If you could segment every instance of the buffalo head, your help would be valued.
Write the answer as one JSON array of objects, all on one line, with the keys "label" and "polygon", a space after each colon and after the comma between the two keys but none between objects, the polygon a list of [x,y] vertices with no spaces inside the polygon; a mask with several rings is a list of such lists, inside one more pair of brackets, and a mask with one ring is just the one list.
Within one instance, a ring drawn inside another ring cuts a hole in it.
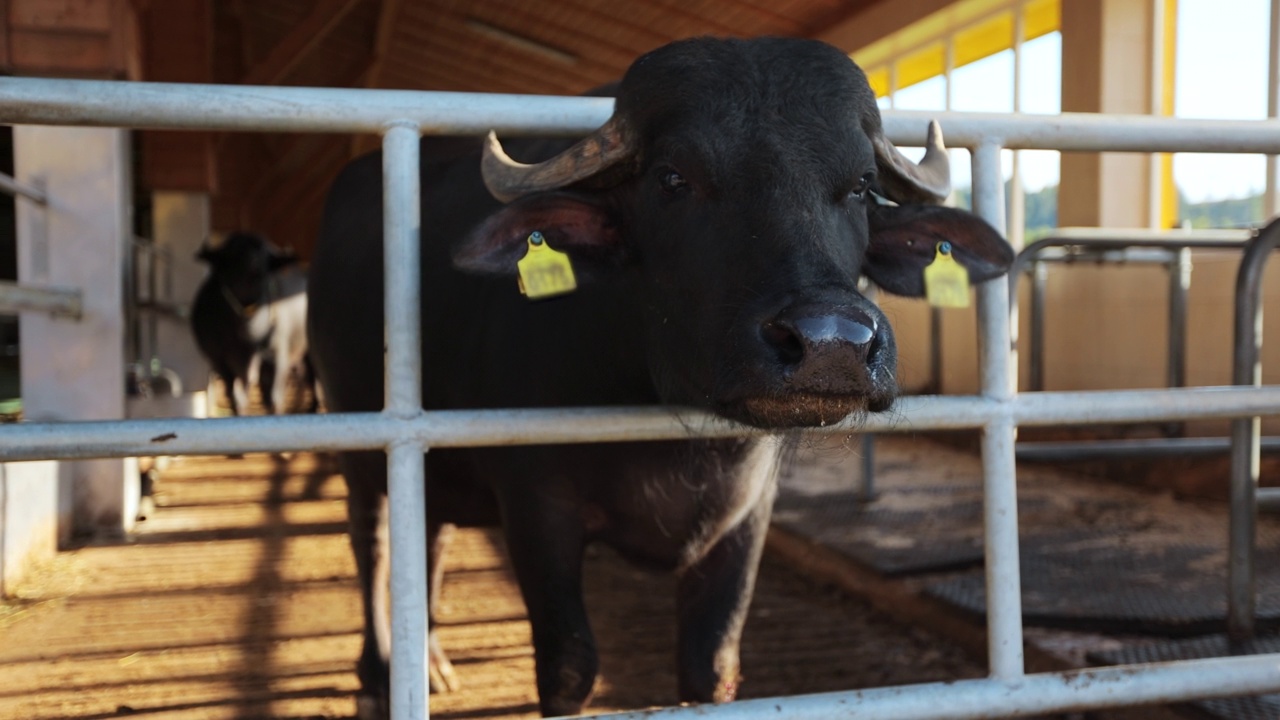
[{"label": "buffalo head", "polygon": [[550,160],[529,166],[511,160],[491,134],[481,163],[487,187],[505,206],[487,218],[454,252],[457,266],[475,271],[513,273],[531,232],[540,230],[554,248],[566,251],[588,282],[628,282],[643,310],[648,367],[664,402],[702,406],[731,419],[773,429],[833,423],[856,411],[887,409],[896,395],[896,348],[886,316],[856,289],[861,274],[892,293],[923,295],[922,269],[933,260],[937,242],[947,240],[975,283],[1005,273],[1013,252],[991,227],[969,213],[940,205],[950,192],[948,161],[939,129],[931,124],[927,153],[918,165],[904,157],[884,136],[876,100],[862,71],[841,52],[818,41],[770,38],[745,40],[699,38],[668,45],[636,60],[619,85],[614,115],[600,130]]},{"label": "buffalo head", "polygon": [[268,280],[274,272],[298,262],[298,257],[291,252],[281,249],[259,234],[246,231],[236,231],[227,235],[223,242],[213,247],[206,241],[197,253],[196,258],[210,265],[210,276],[220,284],[229,302],[244,308],[252,307],[264,301],[268,293]]}]

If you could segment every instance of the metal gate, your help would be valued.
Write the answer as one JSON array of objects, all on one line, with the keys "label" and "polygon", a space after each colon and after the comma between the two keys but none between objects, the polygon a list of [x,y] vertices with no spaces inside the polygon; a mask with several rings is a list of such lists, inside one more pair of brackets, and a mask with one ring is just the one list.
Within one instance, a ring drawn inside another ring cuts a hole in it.
[{"label": "metal gate", "polygon": [[[34,423],[0,427],[0,461],[274,451],[380,449],[389,453],[393,607],[392,712],[395,720],[425,717],[426,557],[423,499],[424,452],[430,448],[685,438],[692,432],[721,437],[760,432],[700,413],[653,408],[617,409],[592,408],[423,412],[419,308],[419,134],[584,134],[604,123],[611,111],[611,99],[424,92],[195,85],[4,78],[0,83],[0,122],[185,130],[381,133],[384,145],[385,220],[386,402],[383,412],[312,416]],[[1280,386],[1089,392],[1016,393],[1008,283],[1002,278],[978,286],[981,392],[973,396],[923,396],[902,398],[893,417],[872,416],[856,428],[839,424],[822,432],[982,428],[990,673],[987,679],[760,700],[617,715],[637,719],[680,715],[719,718],[958,718],[1005,717],[1280,691],[1280,654],[1100,668],[1064,673],[1024,674],[1015,487],[1014,439],[1017,426],[1237,418],[1280,414]],[[1001,149],[1155,152],[1168,151],[1280,154],[1280,121],[1235,122],[1073,114],[1046,117],[886,112],[885,133],[898,145],[922,145],[928,118],[939,117],[952,145],[972,150],[974,211],[1004,231]]]}]

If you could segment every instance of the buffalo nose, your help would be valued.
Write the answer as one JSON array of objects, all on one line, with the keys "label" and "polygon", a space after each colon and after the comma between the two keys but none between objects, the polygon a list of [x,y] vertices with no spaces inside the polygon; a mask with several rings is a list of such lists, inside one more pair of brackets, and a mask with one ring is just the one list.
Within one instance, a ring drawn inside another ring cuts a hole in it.
[{"label": "buffalo nose", "polygon": [[761,326],[761,337],[776,354],[780,363],[787,368],[793,379],[808,379],[822,385],[841,385],[851,380],[850,375],[865,375],[868,362],[878,344],[878,325],[868,314],[854,308],[844,307],[837,312],[832,308],[800,308],[783,312]]}]

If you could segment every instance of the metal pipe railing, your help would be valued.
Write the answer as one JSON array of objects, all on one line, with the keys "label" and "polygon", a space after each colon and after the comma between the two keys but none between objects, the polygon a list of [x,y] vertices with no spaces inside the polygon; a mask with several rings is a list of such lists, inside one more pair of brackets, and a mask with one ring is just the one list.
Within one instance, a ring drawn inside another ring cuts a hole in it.
[{"label": "metal pipe railing", "polygon": [[[1255,629],[1256,588],[1255,583],[1255,547],[1257,504],[1256,492],[1260,469],[1261,417],[1253,416],[1233,419],[1230,485],[1230,523],[1228,554],[1228,636],[1237,640],[1253,637]],[[1262,384],[1261,352],[1263,309],[1261,300],[1263,271],[1267,260],[1280,243],[1280,221],[1274,221],[1246,245],[1237,276],[1233,381],[1237,386],[1258,387]]]},{"label": "metal pipe railing", "polygon": [[52,316],[80,319],[83,313],[83,297],[79,289],[38,287],[20,284],[8,281],[0,281],[0,314],[16,314],[22,312],[37,312],[46,313]]},{"label": "metal pipe railing", "polygon": [[[419,255],[421,222],[418,127],[408,122],[394,124],[384,135],[383,167],[385,312],[387,347],[385,358],[385,414],[396,419],[410,419],[422,414],[422,374]],[[388,444],[390,535],[391,564],[397,571],[392,574],[391,589],[392,644],[391,648],[390,709],[393,717],[419,720],[427,715],[427,692],[422,685],[427,669],[423,649],[426,645],[427,558],[425,520],[425,470],[423,452],[427,447],[399,438]]]},{"label": "metal pipe railing", "polygon": [[43,206],[48,204],[48,197],[43,189],[20,181],[5,173],[0,173],[0,192],[17,197],[25,198]]},{"label": "metal pipe railing", "polygon": [[1280,654],[1093,668],[1073,672],[1032,674],[1014,678],[968,680],[791,697],[745,700],[725,704],[651,710],[593,716],[605,720],[663,720],[695,716],[702,720],[757,720],[764,717],[791,720],[859,720],[891,717],[897,720],[981,720],[1042,715],[1273,692],[1276,673],[1280,673]]},{"label": "metal pipe railing", "polygon": [[[340,413],[300,416],[260,416],[208,419],[183,418],[24,423],[0,426],[0,462],[48,459],[79,459],[166,455],[316,450],[333,451],[383,449],[400,440],[410,440],[423,447],[446,448],[738,437],[769,434],[698,410],[660,407],[634,408],[581,408],[429,411],[405,420],[385,413]],[[898,399],[893,411],[808,431],[817,434],[975,429],[999,420],[1025,427],[1099,423],[1145,423],[1176,419],[1226,419],[1243,416],[1280,414],[1280,384],[1259,388],[1231,386],[1160,390],[1022,393],[1002,403],[983,396],[915,396]]]},{"label": "metal pipe railing", "polygon": [[[0,91],[5,123],[99,126],[181,130],[381,133],[396,122],[410,122],[426,134],[484,134],[491,130],[512,135],[589,133],[605,122],[612,111],[612,98],[471,93],[260,86],[75,80],[5,77]],[[1006,149],[1040,149],[1074,151],[1245,153],[1280,154],[1280,120],[1200,120],[1153,116],[1070,113],[1053,115],[885,111],[884,128],[890,140],[899,145],[924,145],[928,120],[941,117],[951,146],[972,148],[992,142]]]},{"label": "metal pipe railing", "polygon": [[[1011,300],[1016,310],[1018,281],[1023,273],[1030,272],[1032,276],[1030,319],[1029,390],[1039,391],[1045,388],[1045,287],[1047,279],[1046,262],[1151,263],[1163,264],[1168,268],[1169,280],[1167,367],[1168,388],[1186,386],[1185,351],[1186,344],[1187,298],[1192,270],[1190,249],[1240,249],[1255,234],[1249,230],[1189,230],[1167,231],[1078,228],[1064,228],[1053,232],[1020,251],[1009,273]],[[1165,429],[1166,434],[1179,434],[1180,424],[1168,424]]]},{"label": "metal pipe railing", "polygon": [[[786,717],[836,717],[874,712],[885,717],[971,717],[1025,714],[1280,691],[1280,656],[1269,656],[1099,669],[1076,673],[1023,676],[1013,444],[1018,425],[1106,422],[1114,423],[1280,414],[1280,387],[1016,394],[1013,384],[1007,283],[996,281],[978,287],[982,369],[981,396],[904,398],[895,413],[826,431],[983,428],[992,679],[645,713],[773,717],[786,702]],[[702,413],[661,408],[458,411],[421,412],[416,314],[388,314],[388,407],[381,413],[213,420],[153,420],[23,424],[0,428],[0,459],[67,458],[305,449],[382,449],[388,452],[393,506],[401,506],[392,522],[392,574],[405,598],[395,606],[393,699],[395,719],[425,717],[427,697],[422,672],[425,563],[413,546],[420,537],[422,460],[426,448],[557,442],[579,442],[742,435],[760,433]],[[444,93],[218,86],[7,78],[0,85],[0,122],[88,125],[162,129],[386,133],[386,179],[388,200],[386,252],[402,264],[387,274],[386,306],[414,307],[416,206],[409,198],[409,170],[416,172],[416,133],[580,134],[600,126],[613,108],[609,99]],[[998,228],[1003,221],[999,158],[1001,148],[1082,151],[1166,151],[1280,154],[1280,121],[1195,121],[1165,118],[1068,114],[1055,116],[943,114],[951,145],[974,148],[974,207]],[[922,144],[929,113],[885,113],[886,134],[898,145]]]},{"label": "metal pipe railing", "polygon": [[[1000,679],[1014,679],[1023,675],[1024,669],[1014,444],[1016,435],[1015,425],[1011,418],[996,415],[984,425],[981,441],[984,483],[985,568],[987,596],[988,653],[990,676]],[[998,277],[977,287],[981,374],[980,381],[981,395],[994,403],[1007,405],[1013,401],[1016,385],[1013,371],[1016,361],[1010,351],[1010,302],[1007,283]],[[1005,207],[999,145],[993,142],[981,145],[973,150],[973,204],[975,213],[988,222],[1003,236],[1005,228]]]}]

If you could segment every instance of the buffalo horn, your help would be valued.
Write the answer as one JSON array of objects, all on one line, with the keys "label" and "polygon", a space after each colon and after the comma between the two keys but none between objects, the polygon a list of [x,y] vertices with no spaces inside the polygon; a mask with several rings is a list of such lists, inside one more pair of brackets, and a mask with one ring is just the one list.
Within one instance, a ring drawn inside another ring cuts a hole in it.
[{"label": "buffalo horn", "polygon": [[597,131],[551,159],[535,164],[525,164],[512,160],[503,149],[494,132],[490,132],[484,147],[481,167],[484,183],[493,196],[504,203],[531,193],[562,188],[591,177],[631,156],[634,152],[624,131],[622,122],[615,116]]},{"label": "buffalo horn", "polygon": [[949,160],[943,141],[941,129],[937,121],[931,121],[928,130],[925,155],[918,164],[905,157],[881,132],[871,138],[881,170],[880,183],[889,198],[899,202],[911,202],[929,204],[942,204],[950,194],[951,184]]}]

